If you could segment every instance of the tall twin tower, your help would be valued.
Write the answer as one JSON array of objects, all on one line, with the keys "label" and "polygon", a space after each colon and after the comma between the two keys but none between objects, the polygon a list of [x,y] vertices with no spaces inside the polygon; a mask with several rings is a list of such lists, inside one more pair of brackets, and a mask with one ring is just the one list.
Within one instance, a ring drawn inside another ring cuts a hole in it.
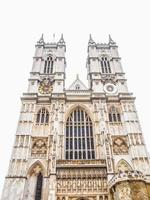
[{"label": "tall twin tower", "polygon": [[42,36],[35,46],[35,53],[27,91],[21,98],[22,104],[17,130],[8,172],[6,177],[2,196],[2,200],[150,200],[150,161],[143,138],[142,132],[134,103],[135,99],[128,90],[127,83],[121,64],[121,59],[118,54],[118,48],[116,43],[109,37],[109,43],[97,43],[90,37],[88,44],[88,52],[86,64],[87,71],[88,87],[83,84],[78,76],[68,89],[65,88],[65,79],[66,57],[65,59],[66,45],[64,40],[63,34],[58,42],[46,43]]}]

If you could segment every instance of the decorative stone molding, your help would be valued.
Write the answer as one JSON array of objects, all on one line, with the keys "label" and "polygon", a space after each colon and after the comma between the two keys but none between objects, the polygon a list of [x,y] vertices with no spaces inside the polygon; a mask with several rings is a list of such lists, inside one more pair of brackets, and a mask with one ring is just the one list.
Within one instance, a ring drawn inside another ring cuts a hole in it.
[{"label": "decorative stone molding", "polygon": [[113,74],[102,74],[101,76],[101,80],[103,84],[110,83],[111,83],[115,84],[116,82],[115,75]]},{"label": "decorative stone molding", "polygon": [[64,166],[64,167],[66,166],[67,168],[67,164],[69,166],[74,166],[79,165],[84,167],[87,166],[91,165],[95,165],[98,166],[96,165],[100,166],[98,165],[105,166],[106,166],[106,160],[99,159],[101,160],[97,159],[98,160],[94,159],[96,160],[57,160],[57,167],[61,166],[59,167]]},{"label": "decorative stone molding", "polygon": [[142,172],[138,171],[134,170],[136,171],[125,171],[123,172],[121,171],[114,175],[113,177],[109,182],[109,188],[110,188],[116,184],[123,181],[132,180],[138,180],[145,181],[144,174],[143,176]]},{"label": "decorative stone molding", "polygon": [[47,148],[48,138],[46,137],[32,137],[32,142],[31,155],[34,157],[39,157],[37,158],[41,157],[45,157],[47,153]]},{"label": "decorative stone molding", "polygon": [[127,137],[125,136],[112,136],[112,142],[113,148],[113,152],[115,155],[128,154],[128,150]]},{"label": "decorative stone molding", "polygon": [[83,194],[85,192],[89,194],[94,194],[100,192],[106,193],[107,191],[107,177],[106,168],[86,168],[88,169],[82,168],[67,168],[63,169],[63,168],[60,169],[61,168],[57,169],[57,175],[56,173],[57,179],[57,194],[66,194],[70,193],[74,194],[79,193]]}]

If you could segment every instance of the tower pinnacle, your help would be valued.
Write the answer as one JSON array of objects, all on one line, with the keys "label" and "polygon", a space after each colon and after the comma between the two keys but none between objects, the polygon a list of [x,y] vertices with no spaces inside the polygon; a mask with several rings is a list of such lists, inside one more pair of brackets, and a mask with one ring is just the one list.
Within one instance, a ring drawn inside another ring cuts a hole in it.
[{"label": "tower pinnacle", "polygon": [[91,33],[89,36],[89,40],[88,45],[95,45],[95,42],[92,38]]},{"label": "tower pinnacle", "polygon": [[109,44],[115,44],[115,43],[111,37],[110,33],[109,35]]},{"label": "tower pinnacle", "polygon": [[55,33],[53,33],[53,36],[52,43],[55,43]]},{"label": "tower pinnacle", "polygon": [[45,43],[44,40],[44,35],[43,32],[39,40],[39,41],[36,42],[39,44],[44,44]]},{"label": "tower pinnacle", "polygon": [[76,79],[79,79],[79,74],[76,74]]},{"label": "tower pinnacle", "polygon": [[57,42],[60,44],[65,44],[64,37],[63,39],[63,34],[61,34],[61,37],[59,41]]}]

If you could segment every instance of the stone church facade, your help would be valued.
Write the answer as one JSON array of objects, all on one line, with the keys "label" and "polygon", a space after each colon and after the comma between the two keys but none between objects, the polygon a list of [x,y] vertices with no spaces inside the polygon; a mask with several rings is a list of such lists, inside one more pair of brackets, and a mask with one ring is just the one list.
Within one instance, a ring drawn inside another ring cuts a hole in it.
[{"label": "stone church facade", "polygon": [[109,35],[109,43],[97,43],[90,37],[88,44],[88,52],[86,65],[88,82],[87,88],[78,77],[67,90],[65,87],[65,79],[66,57],[65,59],[66,45],[64,40],[63,34],[58,42],[46,43],[42,36],[35,46],[35,54],[33,58],[33,64],[29,79],[28,90],[21,97],[22,105],[12,154],[9,167],[8,173],[6,177],[1,200],[150,200],[150,161],[144,141],[142,132],[134,103],[135,99],[129,91],[127,86],[127,82],[122,67],[117,45]]}]

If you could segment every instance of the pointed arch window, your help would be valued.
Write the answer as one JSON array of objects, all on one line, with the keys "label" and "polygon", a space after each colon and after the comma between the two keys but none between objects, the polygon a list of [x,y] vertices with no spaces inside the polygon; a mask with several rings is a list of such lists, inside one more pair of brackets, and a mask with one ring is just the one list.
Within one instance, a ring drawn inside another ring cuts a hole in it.
[{"label": "pointed arch window", "polygon": [[105,57],[105,56],[101,58],[101,69],[102,73],[113,73],[111,71],[110,62],[107,57]]},{"label": "pointed arch window", "polygon": [[47,59],[45,60],[44,69],[44,73],[49,74],[53,73],[53,68],[54,62],[52,56],[51,56],[47,57]]},{"label": "pointed arch window", "polygon": [[113,106],[112,106],[109,111],[109,122],[114,123],[121,123],[121,116],[118,110],[118,109]]},{"label": "pointed arch window", "polygon": [[66,125],[66,159],[95,159],[94,143],[93,132],[93,128],[91,119],[85,111],[79,107],[77,107],[70,115],[67,120]]},{"label": "pointed arch window", "polygon": [[47,109],[43,108],[39,110],[37,114],[36,121],[37,124],[48,124],[49,122],[49,111],[48,113]]},{"label": "pointed arch window", "polygon": [[35,196],[35,200],[41,200],[42,191],[43,177],[42,173],[40,172],[37,177],[36,191]]}]

